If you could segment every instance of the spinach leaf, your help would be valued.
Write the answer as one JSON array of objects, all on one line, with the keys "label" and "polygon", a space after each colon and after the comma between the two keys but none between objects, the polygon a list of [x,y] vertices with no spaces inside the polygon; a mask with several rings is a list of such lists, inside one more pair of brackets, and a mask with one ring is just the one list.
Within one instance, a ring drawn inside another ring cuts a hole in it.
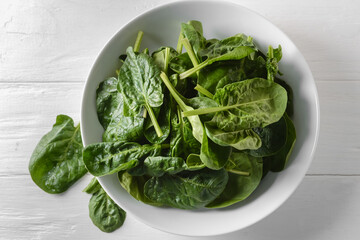
[{"label": "spinach leaf", "polygon": [[[204,133],[201,148],[200,157],[201,161],[205,164],[205,166],[211,169],[216,170],[221,169],[226,163],[231,153],[231,146],[221,146],[215,143],[210,139],[209,140],[208,136]],[[205,129],[204,127],[204,131],[205,133]]]},{"label": "spinach leaf", "polygon": [[141,176],[133,176],[127,172],[125,171],[119,171],[118,176],[121,186],[132,196],[137,200],[138,200],[147,204],[153,205],[156,206],[160,206],[161,204],[156,203],[145,196],[144,191],[144,186],[146,182],[150,179],[150,177],[145,175]]},{"label": "spinach leaf", "polygon": [[181,31],[183,35],[184,38],[188,39],[197,59],[197,62],[200,62],[201,59],[200,59],[198,54],[200,50],[204,48],[205,46],[206,41],[204,37],[202,35],[202,26],[200,22],[192,21],[187,24],[182,22],[181,27]]},{"label": "spinach leaf", "polygon": [[[89,202],[89,215],[94,225],[96,225],[101,231],[109,233],[114,231],[123,225],[126,217],[126,212],[117,205],[106,193],[101,187],[97,181],[94,177],[89,186],[83,190],[88,193],[93,194]],[[91,189],[91,191],[88,190]]]},{"label": "spinach leaf", "polygon": [[189,154],[186,160],[186,170],[193,171],[199,170],[204,168],[206,167],[204,163],[202,162],[199,154],[195,154],[191,153],[192,154]]},{"label": "spinach leaf", "polygon": [[220,105],[218,107],[203,109],[199,109],[192,111],[184,112],[183,116],[191,116],[201,114],[216,113],[213,119],[211,120],[212,124],[216,124],[217,128],[221,129],[228,132],[259,127],[264,127],[274,122],[279,121],[283,114],[284,114],[287,102],[287,94],[285,89],[276,83],[260,78],[255,78],[226,85],[225,87],[217,90],[214,96],[214,100]]},{"label": "spinach leaf", "polygon": [[121,102],[121,95],[119,94],[117,89],[118,79],[114,77],[112,77],[107,79],[100,83],[96,91],[96,105],[98,118],[102,126],[106,129],[111,120],[113,114],[116,110],[118,106],[118,105],[122,105]]},{"label": "spinach leaf", "polygon": [[183,159],[179,157],[171,157],[158,156],[154,157],[147,157],[144,162],[144,165],[146,169],[146,174],[150,176],[160,177],[164,175],[165,173],[170,174],[175,174],[185,170],[186,166],[186,165]]},{"label": "spinach leaf", "polygon": [[263,157],[270,156],[275,154],[284,146],[286,141],[287,129],[286,121],[283,116],[279,121],[271,124],[263,128],[254,128],[253,130],[260,138],[262,143],[260,148],[247,151],[247,153],[253,156],[258,157]]},{"label": "spinach leaf", "polygon": [[260,137],[251,129],[243,130],[237,130],[229,132],[219,129],[211,124],[211,122],[206,122],[205,127],[207,135],[212,141],[221,146],[229,146],[233,147],[238,150],[251,149],[258,149],[262,144]]},{"label": "spinach leaf", "polygon": [[233,150],[228,162],[225,166],[225,168],[229,173],[229,179],[224,191],[220,194],[221,195],[205,207],[212,208],[221,208],[229,206],[237,202],[241,201],[245,199],[256,189],[259,184],[261,180],[262,174],[262,159],[250,156],[243,152],[235,150]]},{"label": "spinach leaf", "polygon": [[88,145],[83,151],[83,159],[87,169],[92,175],[97,176],[102,176],[112,174],[116,172],[133,168],[138,165],[140,161],[144,159],[148,156],[157,153],[161,150],[161,145],[141,145],[137,143],[125,142],[127,143],[119,142],[102,142]]},{"label": "spinach leaf", "polygon": [[182,73],[192,68],[193,66],[193,65],[189,56],[187,52],[186,52],[172,58],[169,63],[169,68],[175,72],[176,73]]},{"label": "spinach leaf", "polygon": [[294,112],[293,99],[293,91],[291,87],[283,80],[278,78],[275,78],[275,82],[279,84],[284,88],[286,89],[288,95],[288,99],[286,111],[287,115],[290,117],[292,116]]},{"label": "spinach leaf", "polygon": [[187,209],[193,209],[203,207],[211,202],[221,194],[227,184],[228,178],[227,172],[223,169],[216,171],[204,168],[198,171],[188,171],[173,175],[165,175],[161,177],[153,177],[146,182],[144,191],[146,196],[150,199],[158,203],[176,208]]},{"label": "spinach leaf", "polygon": [[228,84],[240,81],[257,77],[266,78],[267,72],[264,57],[259,56],[259,52],[256,52],[256,56],[254,59],[246,58],[236,61],[229,61],[217,62],[201,69],[199,73],[198,84],[202,86],[210,92],[214,94],[216,90],[223,87]]},{"label": "spinach leaf", "polygon": [[270,166],[269,169],[273,172],[279,172],[285,169],[286,165],[294,147],[296,140],[296,133],[294,125],[291,119],[285,113],[284,118],[286,122],[287,130],[286,138],[286,142],[279,152],[272,156],[271,156],[264,158],[264,162],[268,162]]},{"label": "spinach leaf", "polygon": [[69,116],[63,115],[58,115],[51,131],[42,137],[32,153],[29,164],[29,171],[33,181],[44,191],[50,193],[60,193],[65,191],[74,183],[84,175],[87,171],[82,159],[82,150],[83,146],[81,138],[80,125],[74,126],[74,122]]},{"label": "spinach leaf", "polygon": [[163,135],[152,109],[154,107],[159,107],[163,104],[162,82],[159,76],[160,70],[150,57],[146,54],[142,53],[134,53],[132,47],[127,48],[127,57],[121,69],[119,76],[119,82],[118,87],[124,98],[127,110],[128,111],[124,111],[132,116],[137,116],[142,112],[142,108],[145,107],[150,117],[156,131],[159,137]]}]

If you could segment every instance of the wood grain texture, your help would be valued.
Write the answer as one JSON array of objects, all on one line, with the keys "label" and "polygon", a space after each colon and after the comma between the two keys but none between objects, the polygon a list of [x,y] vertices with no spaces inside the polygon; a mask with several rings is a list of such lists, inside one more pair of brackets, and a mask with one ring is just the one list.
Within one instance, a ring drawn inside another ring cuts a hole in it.
[{"label": "wood grain texture", "polygon": [[[23,239],[149,239],[163,240],[199,239],[168,234],[153,229],[135,220],[129,215],[123,227],[111,235],[103,233],[93,226],[88,216],[87,206],[90,196],[81,192],[91,178],[88,174],[65,193],[60,195],[50,195],[43,192],[32,182],[27,169],[30,156],[35,146],[43,134],[49,131],[59,112],[71,116],[78,123],[83,86],[95,58],[104,45],[121,26],[137,15],[155,6],[173,0],[109,0],[65,1],[47,0],[0,0],[0,7],[0,240]],[[261,239],[292,240],[315,239],[319,240],[358,239],[360,219],[360,130],[359,126],[360,118],[360,49],[358,45],[360,38],[360,6],[359,0],[301,0],[294,1],[272,0],[234,0],[266,17],[285,32],[296,44],[308,62],[315,78],[319,93],[321,110],[321,127],[318,147],[312,164],[305,179],[298,189],[283,206],[267,218],[255,225],[238,232],[205,239],[233,239],[256,240]]]}]

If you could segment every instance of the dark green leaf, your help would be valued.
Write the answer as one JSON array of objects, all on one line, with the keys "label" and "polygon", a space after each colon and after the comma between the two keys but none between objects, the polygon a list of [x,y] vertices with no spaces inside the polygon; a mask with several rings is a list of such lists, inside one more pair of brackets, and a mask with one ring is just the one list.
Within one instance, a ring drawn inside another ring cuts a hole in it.
[{"label": "dark green leaf", "polygon": [[152,177],[145,185],[145,195],[150,199],[156,202],[172,207],[184,209],[193,209],[203,207],[205,206],[219,196],[224,189],[228,180],[227,172],[224,169],[216,171],[208,169],[204,169],[197,171],[188,171],[173,175],[165,175],[161,177]]},{"label": "dark green leaf", "polygon": [[231,146],[238,150],[251,149],[258,149],[261,145],[262,143],[260,138],[254,131],[250,129],[246,130],[236,130],[231,132],[227,132],[223,130],[219,129],[215,126],[212,125],[211,122],[207,122],[203,125],[205,125],[207,136],[214,142],[219,145],[224,146]]},{"label": "dark green leaf", "polygon": [[175,174],[185,170],[186,166],[186,165],[183,159],[179,157],[169,157],[157,156],[155,157],[147,157],[144,162],[144,165],[146,169],[146,174],[150,176],[153,176],[158,177],[162,176],[166,173],[171,174]]},{"label": "dark green leaf", "polygon": [[[231,151],[232,148],[229,146],[221,146],[215,143],[211,140],[210,140],[206,134],[204,134],[202,143],[201,148],[200,156],[201,160],[208,168],[216,170],[221,169],[226,163],[229,158]],[[204,131],[205,133],[205,128]]]},{"label": "dark green leaf", "polygon": [[189,154],[186,160],[186,170],[193,171],[199,170],[204,168],[206,167],[204,163],[202,162],[199,154],[195,154],[191,153],[192,154]]},{"label": "dark green leaf", "polygon": [[65,191],[87,172],[82,159],[82,147],[83,149],[80,130],[80,125],[74,127],[74,122],[69,116],[63,115],[58,115],[51,131],[42,137],[34,150],[30,159],[29,166],[30,174],[33,180],[40,188],[49,193],[60,193]]},{"label": "dark green leaf", "polygon": [[291,154],[296,141],[296,133],[294,125],[291,119],[285,114],[284,117],[286,121],[287,129],[287,133],[286,142],[282,149],[275,155],[268,157],[264,158],[264,162],[269,162],[270,166],[270,171],[275,172],[279,172],[285,169],[286,165]]},{"label": "dark green leaf", "polygon": [[279,121],[271,124],[263,128],[255,128],[253,129],[260,138],[262,143],[260,148],[252,150],[249,150],[248,153],[249,154],[256,157],[263,157],[270,156],[275,154],[285,145],[287,132],[287,126],[284,117],[282,117]]},{"label": "dark green leaf", "polygon": [[126,212],[118,206],[116,204],[106,193],[101,187],[100,190],[91,197],[89,204],[89,215],[94,225],[96,225],[101,231],[110,233],[122,226],[125,220],[126,216]]},{"label": "dark green leaf", "polygon": [[137,143],[107,142],[102,142],[88,145],[83,152],[83,157],[86,167],[92,175],[97,176],[102,176],[111,174],[115,173],[119,171],[130,169],[138,165],[140,160],[140,162],[148,156],[160,151],[161,149],[161,145],[141,145]]},{"label": "dark green leaf", "polygon": [[239,151],[233,150],[233,151],[228,162],[225,166],[225,170],[229,171],[229,179],[226,187],[219,197],[205,207],[212,208],[220,208],[229,206],[245,199],[256,189],[260,182],[262,175],[262,159],[251,156]]}]

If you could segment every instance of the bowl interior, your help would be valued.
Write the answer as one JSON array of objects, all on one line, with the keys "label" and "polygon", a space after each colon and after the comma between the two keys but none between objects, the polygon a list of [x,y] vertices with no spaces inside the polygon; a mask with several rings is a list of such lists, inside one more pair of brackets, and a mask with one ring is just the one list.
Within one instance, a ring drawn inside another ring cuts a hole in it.
[{"label": "bowl interior", "polygon": [[119,55],[125,52],[126,48],[134,43],[138,31],[142,30],[144,34],[141,48],[147,47],[152,51],[161,46],[172,46],[176,48],[181,22],[186,22],[190,20],[200,20],[203,24],[205,38],[223,38],[240,33],[252,36],[260,49],[265,52],[270,44],[274,46],[281,44],[283,51],[283,58],[280,63],[280,70],[284,73],[283,77],[292,87],[294,94],[294,122],[297,132],[297,141],[287,169],[280,173],[274,174],[270,173],[251,196],[246,200],[228,208],[215,210],[200,210],[192,211],[167,208],[159,208],[150,206],[137,201],[122,188],[118,181],[116,174],[99,178],[100,183],[116,203],[139,220],[155,228],[176,234],[197,236],[214,235],[226,233],[244,228],[262,219],[276,209],[292,194],[303,178],[311,162],[317,139],[319,123],[319,110],[317,93],[315,83],[309,68],[300,52],[288,37],[274,25],[259,15],[235,3],[220,1],[188,1],[173,3],[161,6],[147,12],[134,19],[118,31],[103,49],[92,68],[84,89],[81,113],[81,129],[84,145],[101,141],[103,130],[97,118],[95,101],[97,85],[108,77],[114,75],[118,62]]}]

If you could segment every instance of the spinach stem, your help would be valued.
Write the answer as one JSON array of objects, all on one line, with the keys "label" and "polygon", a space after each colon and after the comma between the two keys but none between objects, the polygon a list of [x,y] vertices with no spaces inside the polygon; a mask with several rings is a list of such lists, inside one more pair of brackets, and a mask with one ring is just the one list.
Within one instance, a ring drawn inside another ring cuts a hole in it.
[{"label": "spinach stem", "polygon": [[239,175],[244,176],[250,176],[250,173],[248,172],[240,171],[232,169],[226,171]]},{"label": "spinach stem", "polygon": [[182,43],[186,50],[194,67],[198,66],[199,64],[199,63],[194,52],[192,47],[188,39],[187,38],[183,38],[182,41]]},{"label": "spinach stem", "polygon": [[198,109],[188,111],[184,111],[183,114],[184,117],[187,117],[196,115],[200,115],[212,113],[229,110],[235,108],[236,108],[243,105],[250,104],[248,103],[241,103],[243,104],[238,104],[227,106],[214,107]]},{"label": "spinach stem", "polygon": [[182,100],[178,94],[176,90],[173,86],[169,80],[167,76],[164,72],[161,72],[160,76],[163,81],[173,97],[180,107],[182,111],[186,111],[187,110],[187,106]]},{"label": "spinach stem", "polygon": [[208,60],[206,60],[198,65],[180,74],[179,73],[179,78],[182,79],[184,79],[190,76],[206,66],[212,63],[207,59]]},{"label": "spinach stem", "polygon": [[150,118],[152,122],[158,137],[160,137],[164,134],[163,133],[159,125],[157,120],[151,107],[146,103],[145,105],[146,109],[149,114]]},{"label": "spinach stem", "polygon": [[170,59],[170,49],[171,48],[167,47],[165,49],[164,65],[164,71],[167,75],[168,69],[168,67]]},{"label": "spinach stem", "polygon": [[214,95],[206,89],[200,85],[198,83],[194,89],[206,96],[212,99]]},{"label": "spinach stem", "polygon": [[268,51],[268,58],[274,58],[274,56],[273,47],[270,45],[269,44]]},{"label": "spinach stem", "polygon": [[139,52],[142,39],[144,33],[142,32],[144,31],[139,31],[134,45],[134,52]]},{"label": "spinach stem", "polygon": [[149,55],[149,49],[147,48],[145,48],[142,52],[145,54]]},{"label": "spinach stem", "polygon": [[183,48],[182,42],[183,36],[181,32],[180,32],[177,45],[177,51],[180,55],[182,52],[182,46]]}]

